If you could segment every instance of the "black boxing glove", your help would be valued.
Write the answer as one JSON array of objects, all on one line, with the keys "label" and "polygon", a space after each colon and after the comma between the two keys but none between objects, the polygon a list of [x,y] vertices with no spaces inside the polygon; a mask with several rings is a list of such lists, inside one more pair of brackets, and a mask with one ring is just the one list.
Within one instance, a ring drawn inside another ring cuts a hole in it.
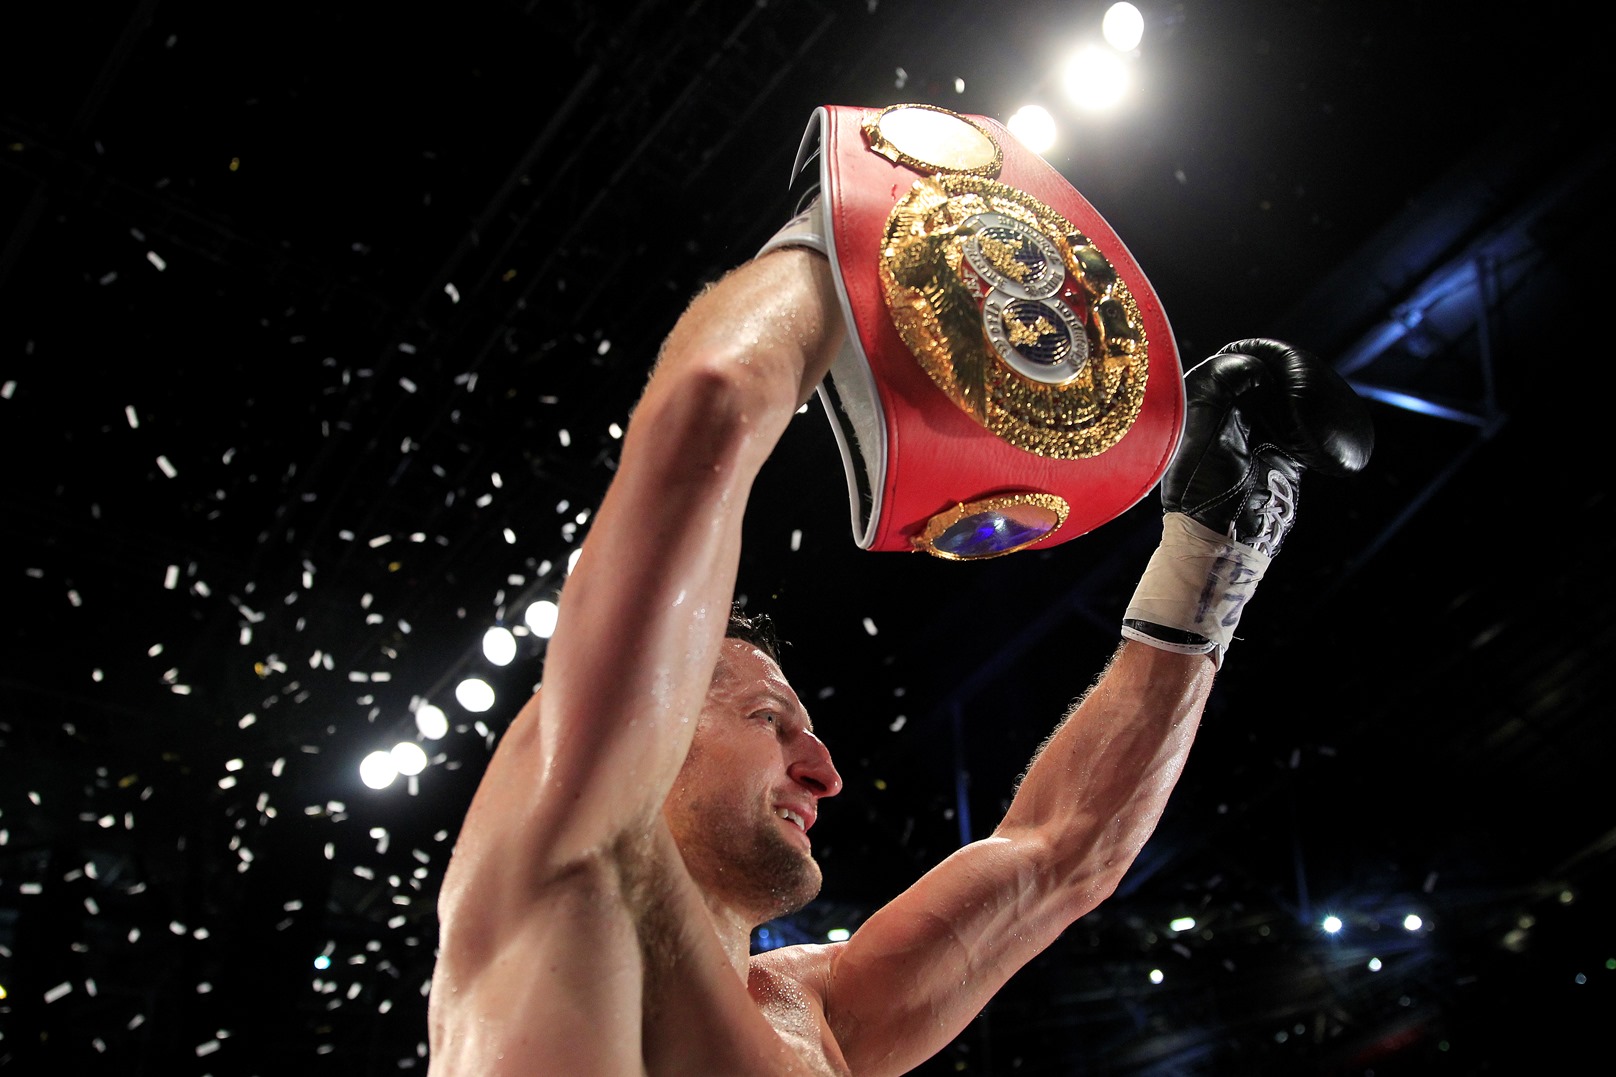
[{"label": "black boxing glove", "polygon": [[1123,624],[1123,636],[1180,653],[1210,653],[1220,665],[1243,609],[1295,521],[1301,475],[1309,468],[1341,477],[1365,467],[1373,448],[1373,428],[1365,403],[1335,371],[1310,354],[1275,340],[1247,339],[1228,345],[1187,373],[1185,433],[1161,483],[1164,535],[1129,605]]}]

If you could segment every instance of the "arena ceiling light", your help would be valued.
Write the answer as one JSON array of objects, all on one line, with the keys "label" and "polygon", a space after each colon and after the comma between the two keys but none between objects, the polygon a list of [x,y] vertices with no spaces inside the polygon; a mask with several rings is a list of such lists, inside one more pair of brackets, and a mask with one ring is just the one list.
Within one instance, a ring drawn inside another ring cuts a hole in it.
[{"label": "arena ceiling light", "polygon": [[516,638],[509,630],[501,626],[497,626],[488,629],[483,636],[482,645],[485,658],[491,663],[497,666],[507,666],[515,657],[517,650]]},{"label": "arena ceiling light", "polygon": [[449,726],[447,717],[441,708],[429,703],[423,703],[417,709],[414,716],[417,729],[422,736],[429,740],[438,740],[447,735]]},{"label": "arena ceiling light", "polygon": [[1056,139],[1056,127],[1054,119],[1046,109],[1037,105],[1027,105],[1020,108],[1007,119],[1006,126],[1021,142],[1036,153],[1043,154],[1052,148]]},{"label": "arena ceiling light", "polygon": [[414,776],[422,773],[428,764],[428,758],[421,746],[409,741],[404,741],[394,745],[389,754],[398,774],[406,776]]},{"label": "arena ceiling light", "polygon": [[1115,50],[1097,45],[1089,45],[1081,48],[1068,59],[1061,69],[1060,78],[1062,89],[1073,104],[1087,111],[1103,111],[1116,105],[1126,94],[1129,83],[1129,73],[1126,59]]},{"label": "arena ceiling light", "polygon": [[466,710],[476,713],[487,712],[495,703],[495,694],[492,686],[480,678],[470,677],[461,681],[456,685],[455,692],[456,699]]},{"label": "arena ceiling light", "polygon": [[558,607],[556,603],[548,599],[536,601],[527,607],[524,617],[524,621],[537,637],[545,639],[550,638],[555,628],[558,615]]},{"label": "arena ceiling light", "polygon": [[377,750],[366,755],[361,761],[359,767],[360,778],[367,787],[377,790],[386,789],[398,776],[398,769],[391,753],[387,751]]},{"label": "arena ceiling light", "polygon": [[1102,34],[1106,42],[1111,48],[1123,53],[1131,52],[1138,47],[1143,37],[1144,25],[1143,15],[1137,7],[1130,3],[1117,3],[1108,8],[1102,19]]}]

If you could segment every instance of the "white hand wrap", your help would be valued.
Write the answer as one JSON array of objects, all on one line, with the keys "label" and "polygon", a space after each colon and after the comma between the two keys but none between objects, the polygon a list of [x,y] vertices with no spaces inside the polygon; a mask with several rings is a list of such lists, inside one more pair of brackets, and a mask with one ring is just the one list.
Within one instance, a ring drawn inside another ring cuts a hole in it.
[{"label": "white hand wrap", "polygon": [[[1251,599],[1271,560],[1269,555],[1215,532],[1182,513],[1164,514],[1162,540],[1147,566],[1125,614],[1124,637],[1170,651],[1193,654],[1211,653],[1215,666],[1220,666],[1246,603]],[[1178,631],[1151,635],[1154,625]],[[1199,638],[1185,641],[1168,638],[1180,633]]]}]

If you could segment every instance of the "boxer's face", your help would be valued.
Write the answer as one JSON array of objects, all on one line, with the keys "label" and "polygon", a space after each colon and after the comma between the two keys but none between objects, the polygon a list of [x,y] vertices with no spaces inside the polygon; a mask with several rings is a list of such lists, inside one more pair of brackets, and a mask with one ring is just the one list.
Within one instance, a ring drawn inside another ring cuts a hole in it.
[{"label": "boxer's face", "polygon": [[807,713],[774,661],[753,645],[733,638],[723,641],[720,659],[687,758],[664,806],[664,814],[689,869],[698,884],[762,922],[802,907],[818,893],[821,877],[808,834],[816,819],[819,801],[840,791],[842,783],[824,744],[814,735]]}]

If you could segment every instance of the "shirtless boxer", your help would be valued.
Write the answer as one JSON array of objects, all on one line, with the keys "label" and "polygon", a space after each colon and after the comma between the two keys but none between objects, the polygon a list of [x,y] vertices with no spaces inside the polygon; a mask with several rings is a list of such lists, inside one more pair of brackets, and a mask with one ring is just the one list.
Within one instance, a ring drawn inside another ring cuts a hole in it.
[{"label": "shirtless boxer", "polygon": [[836,355],[844,330],[826,258],[791,246],[742,265],[696,299],[672,331],[626,431],[621,461],[562,596],[541,687],[504,735],[467,815],[440,897],[441,949],[430,998],[431,1072],[435,1077],[744,1077],[906,1073],[952,1042],[1010,976],[1113,891],[1155,826],[1181,770],[1239,612],[1293,522],[1296,487],[1304,468],[1347,474],[1365,464],[1373,437],[1355,396],[1328,367],[1275,341],[1240,341],[1188,374],[1186,433],[1161,485],[1165,535],[1122,622],[1124,639],[1100,678],[1042,746],[993,835],[957,851],[864,922],[848,941],[748,954],[752,929],[812,900],[821,882],[809,835],[822,802],[842,783],[801,702],[764,646],[727,632],[747,496],[761,465]]}]

